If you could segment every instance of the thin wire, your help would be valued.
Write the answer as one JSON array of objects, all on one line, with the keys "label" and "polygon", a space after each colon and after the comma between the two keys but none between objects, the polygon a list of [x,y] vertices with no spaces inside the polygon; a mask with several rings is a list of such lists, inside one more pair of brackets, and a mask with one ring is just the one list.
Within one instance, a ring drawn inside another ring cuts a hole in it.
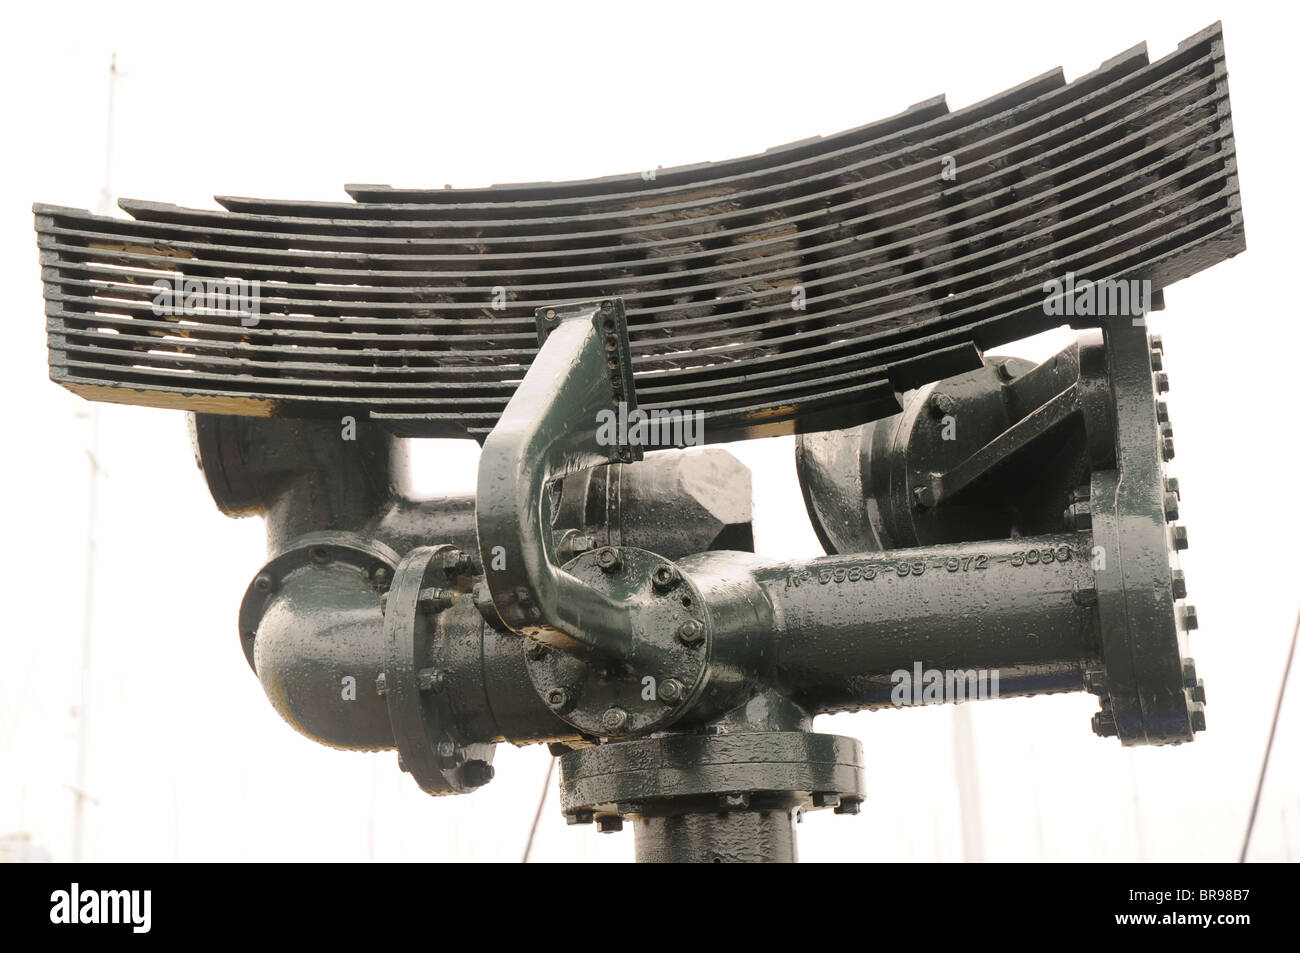
[{"label": "thin wire", "polygon": [[539,800],[523,854],[521,862],[527,864],[548,794],[556,760],[553,755],[550,760]]},{"label": "thin wire", "polygon": [[1296,649],[1297,639],[1300,634],[1300,615],[1298,615],[1296,625],[1294,629],[1265,752],[1239,862],[1245,862],[1254,828],[1270,757],[1282,709],[1283,701]]}]

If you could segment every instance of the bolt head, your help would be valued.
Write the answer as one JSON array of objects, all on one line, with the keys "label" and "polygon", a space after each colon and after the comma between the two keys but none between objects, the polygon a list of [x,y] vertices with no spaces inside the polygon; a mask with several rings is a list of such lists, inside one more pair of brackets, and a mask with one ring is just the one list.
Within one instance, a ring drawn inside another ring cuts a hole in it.
[{"label": "bolt head", "polygon": [[481,760],[472,760],[465,763],[460,769],[462,773],[461,777],[464,784],[470,787],[479,787],[488,783],[493,779],[495,772],[491,764]]},{"label": "bolt head", "polygon": [[697,646],[704,640],[704,628],[698,620],[690,619],[680,625],[677,632],[678,639],[687,646]]},{"label": "bolt head", "polygon": [[931,487],[927,485],[918,485],[913,487],[913,499],[917,507],[922,508],[928,508],[934,505],[935,501],[934,493]]},{"label": "bolt head", "polygon": [[685,688],[679,680],[673,678],[669,678],[660,683],[657,690],[657,698],[670,705],[675,705],[681,701],[685,693]]},{"label": "bolt head", "polygon": [[1189,632],[1198,629],[1199,624],[1196,607],[1192,605],[1185,605],[1182,609],[1182,621],[1184,630]]},{"label": "bolt head", "polygon": [[593,823],[594,819],[594,813],[589,810],[578,810],[566,814],[566,823],[570,825],[580,825]]},{"label": "bolt head", "polygon": [[821,792],[815,792],[812,798],[814,806],[820,808],[833,807],[839,807],[841,800],[839,793]]},{"label": "bolt head", "polygon": [[1086,501],[1080,501],[1068,506],[1063,515],[1064,522],[1067,529],[1078,530],[1090,529],[1092,525],[1092,519],[1090,507],[1090,503]]},{"label": "bolt head", "polygon": [[834,808],[834,813],[838,815],[859,815],[863,799],[855,796],[841,798],[839,805]]},{"label": "bolt head", "polygon": [[1159,423],[1165,423],[1169,422],[1168,405],[1163,401],[1157,401],[1156,408],[1157,419]]},{"label": "bolt head", "polygon": [[563,711],[568,705],[570,700],[568,692],[562,688],[553,688],[547,694],[546,700],[549,707],[556,711]]},{"label": "bolt head", "polygon": [[1204,710],[1199,706],[1190,710],[1190,720],[1192,728],[1194,732],[1200,732],[1206,730],[1206,720]]},{"label": "bolt head", "polygon": [[598,552],[596,558],[598,567],[607,573],[611,573],[618,570],[621,565],[621,559],[617,549],[610,547],[605,547]]},{"label": "bolt head", "polygon": [[935,417],[940,418],[950,415],[957,409],[957,403],[953,397],[945,393],[933,393],[928,404],[931,412]]},{"label": "bolt head", "polygon": [[1170,388],[1168,373],[1162,372],[1158,372],[1155,376],[1156,388],[1159,393],[1167,393]]},{"label": "bolt head", "polygon": [[664,563],[656,567],[652,574],[652,583],[655,590],[661,592],[670,591],[680,583],[681,579],[680,575],[674,566]]},{"label": "bolt head", "polygon": [[1117,735],[1117,728],[1113,712],[1104,710],[1093,715],[1092,722],[1092,728],[1095,734],[1101,737],[1113,737]]},{"label": "bolt head", "polygon": [[254,587],[257,591],[265,593],[270,592],[274,587],[275,582],[273,577],[267,573],[261,573],[254,579]]},{"label": "bolt head", "polygon": [[623,709],[616,706],[606,710],[602,716],[601,723],[603,728],[610,733],[615,733],[620,731],[626,726],[629,719],[628,713]]},{"label": "bolt head", "polygon": [[1179,525],[1172,527],[1172,541],[1174,549],[1178,551],[1186,550],[1189,545],[1188,535],[1186,527]]},{"label": "bolt head", "polygon": [[1185,573],[1181,570],[1173,570],[1171,574],[1172,592],[1174,599],[1179,600],[1186,598],[1187,594],[1187,587],[1185,577]]},{"label": "bolt head", "polygon": [[596,829],[601,833],[612,833],[621,831],[623,828],[623,819],[616,815],[601,815],[595,818]]},{"label": "bolt head", "polygon": [[1106,680],[1106,672],[1102,669],[1094,669],[1084,672],[1084,686],[1086,691],[1092,694],[1100,696],[1105,696],[1108,692]]}]

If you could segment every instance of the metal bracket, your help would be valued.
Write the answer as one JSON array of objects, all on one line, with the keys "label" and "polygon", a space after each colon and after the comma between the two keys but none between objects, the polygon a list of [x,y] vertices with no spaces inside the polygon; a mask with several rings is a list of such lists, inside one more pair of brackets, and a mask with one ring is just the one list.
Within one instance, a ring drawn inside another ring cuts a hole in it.
[{"label": "metal bracket", "polygon": [[497,424],[483,443],[477,482],[477,524],[480,553],[490,593],[502,621],[512,629],[557,649],[583,652],[597,650],[623,660],[631,655],[633,635],[630,607],[582,583],[558,567],[544,511],[547,484],[566,474],[601,464],[639,461],[643,453],[618,432],[614,441],[601,441],[602,422],[621,419],[636,406],[624,307],[621,299],[609,299],[537,310],[540,349]]}]

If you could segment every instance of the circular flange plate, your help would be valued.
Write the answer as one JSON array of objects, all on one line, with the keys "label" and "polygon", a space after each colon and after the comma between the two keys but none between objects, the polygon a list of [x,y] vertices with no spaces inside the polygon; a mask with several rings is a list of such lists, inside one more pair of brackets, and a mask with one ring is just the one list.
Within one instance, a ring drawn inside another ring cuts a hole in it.
[{"label": "circular flange plate", "polygon": [[711,646],[708,618],[698,589],[669,561],[645,550],[625,547],[613,549],[616,565],[610,567],[610,548],[583,553],[563,568],[580,581],[621,602],[633,604],[633,649],[628,660],[616,660],[596,653],[576,655],[533,643],[526,648],[528,673],[539,694],[558,715],[585,734],[603,737],[631,737],[667,727],[687,711],[705,683]]}]

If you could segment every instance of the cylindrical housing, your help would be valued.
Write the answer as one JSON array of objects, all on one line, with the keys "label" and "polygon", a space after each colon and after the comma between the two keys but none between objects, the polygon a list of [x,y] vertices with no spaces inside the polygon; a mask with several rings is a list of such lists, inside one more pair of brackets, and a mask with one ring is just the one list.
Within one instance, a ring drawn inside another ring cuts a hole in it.
[{"label": "cylindrical housing", "polygon": [[882,707],[898,703],[901,671],[912,681],[918,671],[997,673],[997,695],[1007,696],[1081,690],[1085,668],[1100,665],[1090,533],[1073,533],[822,558],[759,570],[757,577],[775,607],[779,637],[775,641],[778,686],[798,703],[816,712]]}]

